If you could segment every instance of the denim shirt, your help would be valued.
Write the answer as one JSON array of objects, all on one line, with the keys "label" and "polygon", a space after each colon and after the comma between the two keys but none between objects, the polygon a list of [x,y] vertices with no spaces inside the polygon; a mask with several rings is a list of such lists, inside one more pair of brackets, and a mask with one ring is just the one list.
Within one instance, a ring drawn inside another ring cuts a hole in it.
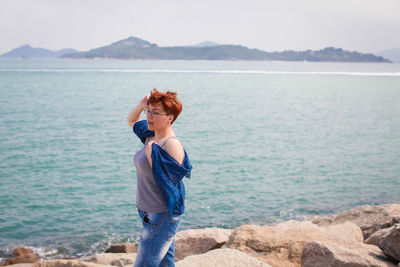
[{"label": "denim shirt", "polygon": [[[185,188],[182,179],[185,177],[190,178],[190,175],[192,167],[189,158],[185,149],[184,150],[184,158],[181,165],[161,147],[153,142],[151,155],[152,161],[152,173],[170,214],[175,216],[183,214],[184,210]],[[154,131],[148,130],[147,120],[142,120],[134,123],[133,131],[139,138],[144,145],[147,137],[153,136],[155,135]]]}]

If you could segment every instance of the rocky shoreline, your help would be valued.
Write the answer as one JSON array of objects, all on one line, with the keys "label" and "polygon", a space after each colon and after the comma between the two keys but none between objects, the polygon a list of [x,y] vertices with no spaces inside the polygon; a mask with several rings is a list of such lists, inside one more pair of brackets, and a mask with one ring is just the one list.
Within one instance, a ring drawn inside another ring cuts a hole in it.
[{"label": "rocky shoreline", "polygon": [[[235,229],[206,228],[181,231],[176,234],[176,267],[199,266],[203,267],[214,266],[228,267],[235,266],[254,266],[321,267],[337,266],[350,267],[375,266],[400,267],[400,204],[389,204],[376,206],[360,206],[342,213],[327,217],[317,217],[307,221],[287,221],[279,224],[260,226],[252,224],[243,225]],[[132,266],[136,255],[136,245],[127,243],[113,245],[103,253],[81,258],[44,260],[37,257],[31,250],[24,248],[14,249],[15,258],[8,259],[0,264],[16,267],[49,267],[58,266],[79,267]]]}]

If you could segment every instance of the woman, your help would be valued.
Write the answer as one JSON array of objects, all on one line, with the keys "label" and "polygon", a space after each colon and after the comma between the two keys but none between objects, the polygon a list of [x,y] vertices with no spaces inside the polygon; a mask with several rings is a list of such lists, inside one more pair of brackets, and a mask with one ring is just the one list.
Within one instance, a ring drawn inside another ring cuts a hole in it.
[{"label": "woman", "polygon": [[[150,95],[146,95],[132,111],[127,115],[127,122],[145,146],[134,155],[137,177],[136,204],[143,226],[140,236],[140,242],[134,266],[174,266],[174,238],[181,221],[181,217],[184,212],[185,189],[182,180],[184,176],[190,177],[191,166],[187,153],[175,135],[172,126],[182,110],[182,105],[175,92],[162,93],[154,88]],[[144,111],[147,119],[140,121],[140,115]]]}]

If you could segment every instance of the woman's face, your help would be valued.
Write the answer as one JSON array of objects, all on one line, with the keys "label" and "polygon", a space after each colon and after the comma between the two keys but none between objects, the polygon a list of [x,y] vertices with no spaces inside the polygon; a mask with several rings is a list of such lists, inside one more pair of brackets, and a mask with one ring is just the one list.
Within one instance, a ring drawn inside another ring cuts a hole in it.
[{"label": "woman's face", "polygon": [[149,104],[147,108],[147,112],[146,117],[148,125],[148,129],[154,131],[165,128],[171,125],[173,115],[168,115],[164,109],[161,103],[157,103],[159,104]]}]

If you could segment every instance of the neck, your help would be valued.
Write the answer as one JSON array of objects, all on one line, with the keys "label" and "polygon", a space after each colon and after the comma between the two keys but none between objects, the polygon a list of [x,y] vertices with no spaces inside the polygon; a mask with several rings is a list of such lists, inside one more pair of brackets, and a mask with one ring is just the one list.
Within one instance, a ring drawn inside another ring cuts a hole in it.
[{"label": "neck", "polygon": [[158,142],[167,137],[175,135],[174,134],[174,133],[171,126],[169,126],[169,127],[155,131],[155,141]]}]

